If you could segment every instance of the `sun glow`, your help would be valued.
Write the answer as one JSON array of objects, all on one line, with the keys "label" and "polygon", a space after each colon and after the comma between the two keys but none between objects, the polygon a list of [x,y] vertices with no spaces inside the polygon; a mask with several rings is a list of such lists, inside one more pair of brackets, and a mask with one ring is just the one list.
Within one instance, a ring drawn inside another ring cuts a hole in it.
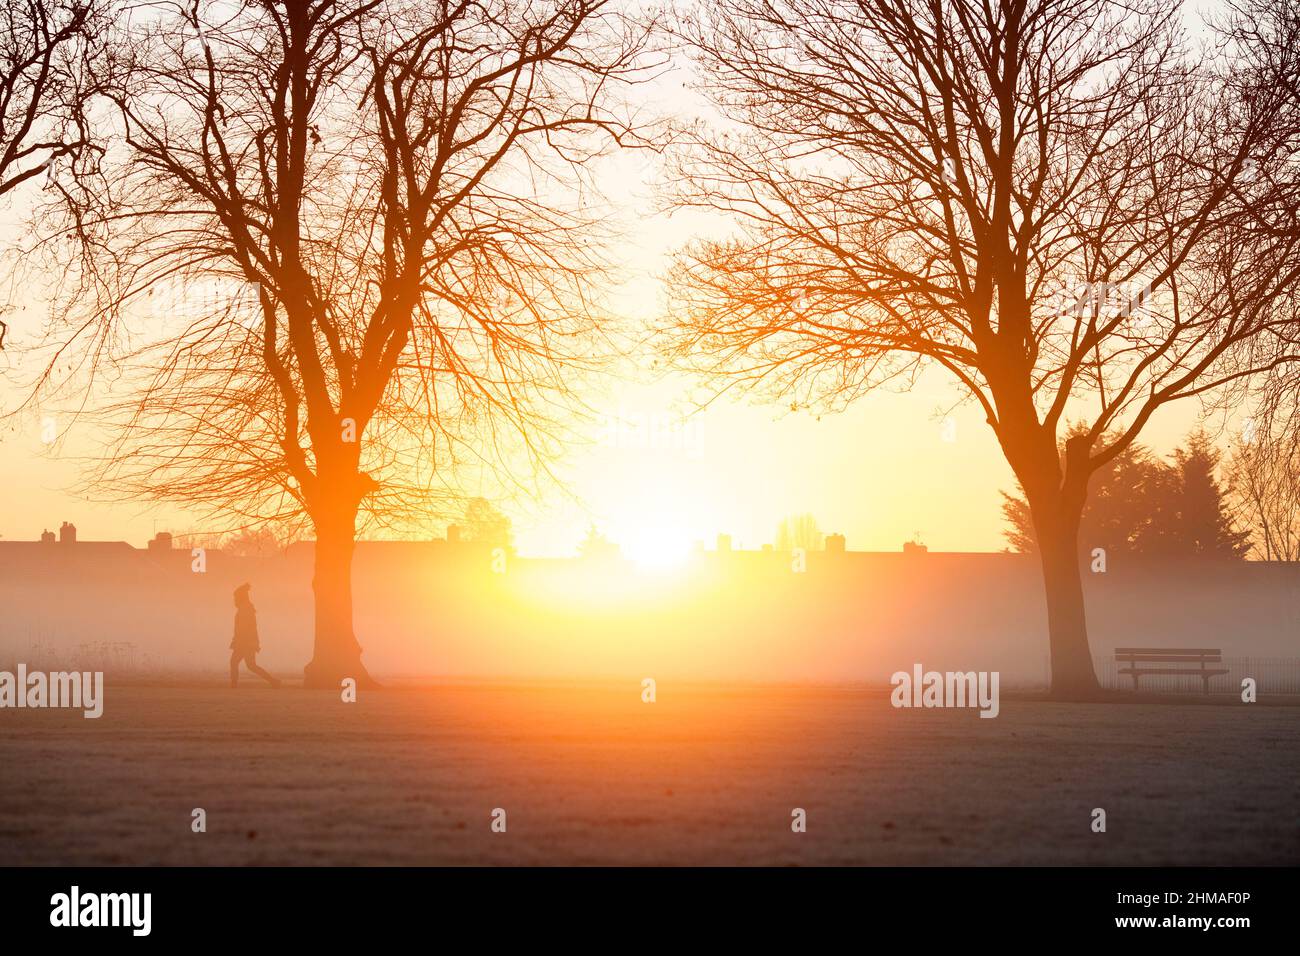
[{"label": "sun glow", "polygon": [[686,565],[691,549],[691,541],[687,534],[679,528],[660,525],[646,525],[626,530],[621,539],[622,554],[639,569],[650,571],[663,571],[674,570]]}]

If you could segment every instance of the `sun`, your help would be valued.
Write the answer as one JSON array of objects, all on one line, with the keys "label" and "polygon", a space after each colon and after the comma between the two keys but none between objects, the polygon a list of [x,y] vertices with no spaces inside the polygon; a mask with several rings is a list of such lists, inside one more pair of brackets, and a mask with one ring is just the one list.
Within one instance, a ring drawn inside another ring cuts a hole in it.
[{"label": "sun", "polygon": [[672,526],[644,524],[625,529],[619,540],[623,555],[639,569],[659,572],[679,569],[687,563],[691,549],[691,541],[685,532]]}]

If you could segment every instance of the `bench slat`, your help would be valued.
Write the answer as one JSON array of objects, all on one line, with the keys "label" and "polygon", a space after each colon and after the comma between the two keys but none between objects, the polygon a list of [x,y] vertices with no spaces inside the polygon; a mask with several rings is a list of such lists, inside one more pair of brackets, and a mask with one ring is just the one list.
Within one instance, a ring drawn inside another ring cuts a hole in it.
[{"label": "bench slat", "polygon": [[1213,663],[1222,663],[1221,655],[1205,656],[1183,655],[1158,655],[1116,654],[1116,660],[1122,662],[1141,662],[1196,663],[1200,662]]},{"label": "bench slat", "polygon": [[1216,648],[1184,648],[1162,647],[1117,647],[1114,653],[1139,654],[1155,653],[1178,654],[1221,654],[1223,650]]},{"label": "bench slat", "polygon": [[1208,676],[1225,675],[1231,672],[1225,669],[1171,669],[1126,668],[1120,669],[1116,672],[1123,675],[1175,675]]}]

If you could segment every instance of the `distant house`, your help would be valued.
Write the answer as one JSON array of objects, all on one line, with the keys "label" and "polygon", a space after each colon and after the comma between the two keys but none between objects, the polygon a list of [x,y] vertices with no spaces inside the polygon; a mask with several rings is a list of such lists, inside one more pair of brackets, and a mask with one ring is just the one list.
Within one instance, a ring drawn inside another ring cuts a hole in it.
[{"label": "distant house", "polygon": [[78,541],[76,525],[64,520],[60,526],[57,536],[47,529],[42,531],[38,541],[16,541],[0,540],[0,564],[11,565],[41,565],[53,562],[61,564],[69,560],[79,563],[84,560],[99,562],[110,562],[137,552],[132,546],[123,541]]}]

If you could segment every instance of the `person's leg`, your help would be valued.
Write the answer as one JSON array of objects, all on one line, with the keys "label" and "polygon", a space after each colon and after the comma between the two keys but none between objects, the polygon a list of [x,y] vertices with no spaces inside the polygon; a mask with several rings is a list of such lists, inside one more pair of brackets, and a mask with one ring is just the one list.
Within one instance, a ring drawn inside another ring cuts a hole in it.
[{"label": "person's leg", "polygon": [[265,680],[273,686],[278,686],[280,682],[268,672],[256,664],[255,655],[251,654],[244,659],[250,671]]},{"label": "person's leg", "polygon": [[230,662],[230,683],[232,688],[236,688],[238,683],[238,678],[239,666],[241,657],[237,651],[232,651]]}]

